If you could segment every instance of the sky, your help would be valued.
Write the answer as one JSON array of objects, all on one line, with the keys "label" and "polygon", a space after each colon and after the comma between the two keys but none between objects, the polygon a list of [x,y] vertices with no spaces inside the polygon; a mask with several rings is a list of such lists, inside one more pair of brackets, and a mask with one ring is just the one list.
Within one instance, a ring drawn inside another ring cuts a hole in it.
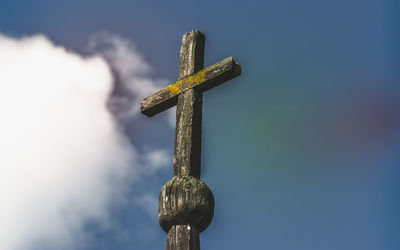
[{"label": "sky", "polygon": [[150,118],[139,113],[139,103],[142,98],[176,81],[179,68],[179,52],[182,35],[195,28],[206,35],[205,65],[210,65],[232,55],[242,66],[242,75],[205,93],[203,111],[202,180],[212,189],[215,199],[215,214],[211,224],[200,236],[202,249],[395,250],[400,249],[400,158],[398,152],[400,145],[400,17],[400,3],[395,0],[298,1],[292,0],[244,1],[141,1],[116,0],[58,1],[2,0],[0,4],[0,133],[2,154],[0,158],[0,250],[47,250],[164,249],[167,235],[159,226],[157,216],[159,190],[172,176],[172,159],[174,143],[174,109]]}]

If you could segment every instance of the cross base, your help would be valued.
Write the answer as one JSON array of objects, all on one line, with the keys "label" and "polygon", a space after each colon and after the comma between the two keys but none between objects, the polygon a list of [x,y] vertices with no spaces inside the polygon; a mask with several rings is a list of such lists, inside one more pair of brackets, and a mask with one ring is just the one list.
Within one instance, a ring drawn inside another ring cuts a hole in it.
[{"label": "cross base", "polygon": [[175,225],[170,228],[170,229],[168,233],[167,244],[166,250],[200,250],[200,246],[199,233],[195,227],[190,225]]}]

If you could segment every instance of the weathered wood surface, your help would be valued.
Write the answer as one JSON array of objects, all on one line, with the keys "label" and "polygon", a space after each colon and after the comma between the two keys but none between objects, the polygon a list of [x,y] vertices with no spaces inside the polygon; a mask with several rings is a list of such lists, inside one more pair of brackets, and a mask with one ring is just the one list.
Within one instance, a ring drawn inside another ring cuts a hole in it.
[{"label": "weathered wood surface", "polygon": [[196,228],[190,225],[175,225],[170,229],[168,233],[167,244],[166,250],[200,250],[200,246],[199,233]]},{"label": "weathered wood surface", "polygon": [[199,179],[201,164],[201,139],[202,105],[203,92],[237,76],[241,74],[241,66],[230,57],[204,69],[204,48],[205,38],[203,34],[198,31],[192,31],[183,35],[180,56],[180,68],[179,77],[177,82],[143,99],[141,105],[141,112],[150,117],[177,104],[176,119],[175,148],[173,160],[174,177],[161,190],[159,198],[159,223],[168,234],[166,250],[200,250],[199,233],[206,229],[212,220],[214,212],[214,198],[209,187]]},{"label": "weathered wood surface", "polygon": [[204,58],[205,38],[204,34],[196,30],[189,32],[184,34],[182,38],[182,44],[180,52],[179,75],[178,81],[186,77],[203,69],[204,65]]},{"label": "weathered wood surface", "polygon": [[241,71],[241,67],[238,63],[234,61],[233,57],[229,57],[194,74],[190,75],[163,89],[143,99],[141,106],[141,112],[150,117],[166,110],[176,105],[178,96],[181,93],[189,89],[194,88],[203,91],[208,90],[240,75]]},{"label": "weathered wood surface", "polygon": [[168,232],[173,225],[182,225],[189,224],[196,228],[200,232],[204,231],[211,222],[214,214],[214,198],[212,192],[208,186],[201,180],[191,176],[175,178],[164,185],[160,192],[159,201],[159,222],[164,231]]},{"label": "weathered wood surface", "polygon": [[201,136],[202,114],[202,92],[194,89],[190,89],[179,95],[176,113],[176,123],[175,144],[175,148],[173,160],[173,165],[174,177],[190,175],[200,179],[201,165]]},{"label": "weathered wood surface", "polygon": [[[210,190],[205,183],[198,179],[200,176],[201,142],[202,102],[202,92],[192,88],[176,94],[178,96],[176,116],[175,148],[173,160],[174,179],[166,184],[161,190],[159,200],[159,222],[161,226],[168,234],[167,249],[178,250],[200,249],[199,232],[205,229],[212,220],[214,207],[214,199]],[[193,31],[183,35],[180,56],[180,67],[179,80],[184,79],[197,72],[203,68],[204,62],[204,35],[198,31]]]}]

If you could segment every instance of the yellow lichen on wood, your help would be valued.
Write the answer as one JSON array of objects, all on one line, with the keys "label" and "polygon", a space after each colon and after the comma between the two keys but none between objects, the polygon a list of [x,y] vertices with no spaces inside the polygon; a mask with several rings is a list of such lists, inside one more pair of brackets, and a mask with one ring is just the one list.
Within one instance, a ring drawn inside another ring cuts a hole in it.
[{"label": "yellow lichen on wood", "polygon": [[169,96],[171,97],[184,91],[185,90],[184,85],[186,82],[186,85],[195,85],[200,84],[206,80],[205,78],[206,74],[210,67],[208,67],[204,69],[196,74],[191,75],[184,79],[180,80],[173,84],[172,84],[165,88],[168,92],[169,90]]},{"label": "yellow lichen on wood", "polygon": [[164,88],[169,91],[169,95],[172,96],[181,92],[182,92],[182,85],[183,81],[181,80],[171,85],[167,86],[169,87]]},{"label": "yellow lichen on wood", "polygon": [[141,104],[141,112],[150,117],[167,109],[177,104],[177,96],[181,93],[192,88],[196,88],[201,91],[206,91],[231,79],[239,75],[241,70],[240,65],[235,62],[232,57],[229,57],[196,73],[180,79],[180,80],[159,91],[148,97],[144,98]]},{"label": "yellow lichen on wood", "polygon": [[205,81],[205,77],[207,70],[208,72],[209,67],[201,71],[196,74],[188,76],[186,80],[189,84],[193,84],[191,83],[197,84],[201,83]]}]

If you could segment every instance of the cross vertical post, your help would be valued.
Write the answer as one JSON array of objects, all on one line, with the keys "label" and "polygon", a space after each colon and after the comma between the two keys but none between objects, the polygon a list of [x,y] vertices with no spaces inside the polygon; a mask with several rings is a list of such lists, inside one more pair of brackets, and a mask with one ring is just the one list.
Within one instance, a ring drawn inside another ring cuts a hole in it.
[{"label": "cross vertical post", "polygon": [[[202,91],[191,88],[179,95],[177,104],[176,117],[175,148],[173,162],[174,177],[177,178],[187,176],[192,176],[196,178],[200,178],[201,159],[201,135],[202,113]],[[204,54],[205,38],[203,34],[198,31],[188,33],[184,34],[180,51],[179,80],[184,78],[203,69],[204,63]],[[167,244],[167,250],[183,249],[192,250],[200,250],[199,231],[193,226],[188,224],[186,225],[175,225],[168,231]]]},{"label": "cross vertical post", "polygon": [[[201,135],[202,113],[202,91],[192,88],[185,91],[179,95],[178,100],[176,114],[175,150],[173,160],[174,176],[181,176],[190,175],[200,179],[201,155]],[[203,34],[197,31],[184,34],[182,40],[182,44],[180,52],[180,65],[179,80],[184,78],[203,69],[204,63],[204,56],[205,38]]]},{"label": "cross vertical post", "polygon": [[208,90],[240,75],[242,67],[230,57],[204,69],[204,55],[205,37],[200,31],[192,31],[183,35],[180,53],[179,77],[177,82],[143,99],[141,106],[141,112],[150,117],[164,111],[173,106],[177,105],[176,116],[175,149],[173,159],[173,179],[162,187],[159,198],[159,222],[162,228],[168,233],[166,250],[200,250],[199,234],[206,229],[211,222],[214,214],[214,198],[210,189],[200,178],[201,156],[201,134],[202,112],[203,92]]}]

